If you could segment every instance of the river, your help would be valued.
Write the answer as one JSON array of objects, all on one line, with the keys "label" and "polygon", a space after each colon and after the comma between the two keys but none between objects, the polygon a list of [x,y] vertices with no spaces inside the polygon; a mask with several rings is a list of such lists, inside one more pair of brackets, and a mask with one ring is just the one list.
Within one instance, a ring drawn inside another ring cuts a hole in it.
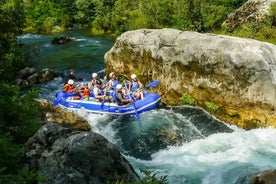
[{"label": "river", "polygon": [[[168,176],[168,183],[174,184],[248,184],[250,175],[263,170],[276,168],[276,129],[272,128],[260,128],[247,131],[220,121],[208,114],[204,110],[188,106],[172,107],[161,107],[154,110],[141,114],[140,121],[133,117],[126,116],[116,117],[104,115],[89,114],[85,112],[79,112],[79,114],[87,119],[91,125],[94,132],[101,134],[117,146],[133,166],[136,171],[140,174],[140,169],[149,169],[158,176]],[[18,41],[28,45],[30,55],[30,59],[36,68],[51,68],[60,73],[66,75],[69,69],[74,69],[77,76],[91,80],[91,72],[97,72],[102,79],[105,75],[104,54],[114,45],[114,39],[107,36],[92,36],[81,30],[72,30],[63,33],[64,35],[76,38],[76,41],[61,45],[53,45],[49,42],[57,35],[40,35],[27,33],[18,37]],[[52,81],[38,86],[40,90],[40,94],[39,98],[44,98],[50,100],[54,100],[54,95],[57,90],[62,89],[63,81],[61,76]]]}]

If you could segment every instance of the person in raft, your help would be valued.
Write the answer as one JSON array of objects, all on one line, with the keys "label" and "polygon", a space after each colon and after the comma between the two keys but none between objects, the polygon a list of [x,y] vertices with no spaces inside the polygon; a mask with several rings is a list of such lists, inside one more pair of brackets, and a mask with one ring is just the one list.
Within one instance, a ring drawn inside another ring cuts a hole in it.
[{"label": "person in raft", "polygon": [[101,79],[99,78],[97,73],[92,73],[92,77],[91,81],[90,81],[88,86],[89,88],[89,89],[93,90],[93,88],[96,84],[96,81]]},{"label": "person in raft", "polygon": [[72,79],[74,81],[81,81],[85,80],[82,78],[78,78],[75,76],[75,72],[72,68],[71,71],[70,69],[68,74],[64,79],[64,85],[67,84],[69,79]]},{"label": "person in raft", "polygon": [[80,98],[80,96],[77,89],[76,89],[74,85],[74,81],[73,79],[69,79],[67,83],[67,84],[64,85],[64,92],[69,93],[74,92],[73,99],[75,100],[79,100]]},{"label": "person in raft", "polygon": [[113,102],[113,98],[110,96],[106,96],[106,92],[104,88],[103,90],[102,83],[99,79],[98,81],[97,79],[96,84],[94,87],[93,91],[96,101],[101,102],[99,101],[104,100],[106,102]]},{"label": "person in raft", "polygon": [[129,84],[129,89],[127,90],[131,91],[136,98],[137,100],[142,99],[144,98],[144,94],[142,90],[142,89],[144,86],[137,78],[136,74],[132,74],[131,77],[131,82]]},{"label": "person in raft", "polygon": [[119,84],[119,82],[117,78],[116,79],[116,74],[113,72],[112,72],[109,74],[110,78],[110,79],[107,86],[109,87],[109,89],[115,90],[117,84]]},{"label": "person in raft", "polygon": [[122,91],[122,86],[121,84],[117,84],[116,87],[116,95],[115,93],[116,100],[115,100],[117,104],[121,106],[122,105],[128,104],[128,103],[132,102],[132,99],[131,98],[127,99],[126,100],[125,96]]},{"label": "person in raft", "polygon": [[82,86],[79,91],[81,92],[82,97],[84,101],[89,101],[90,99],[90,91],[88,85],[88,81],[87,83],[86,81],[82,83]]}]

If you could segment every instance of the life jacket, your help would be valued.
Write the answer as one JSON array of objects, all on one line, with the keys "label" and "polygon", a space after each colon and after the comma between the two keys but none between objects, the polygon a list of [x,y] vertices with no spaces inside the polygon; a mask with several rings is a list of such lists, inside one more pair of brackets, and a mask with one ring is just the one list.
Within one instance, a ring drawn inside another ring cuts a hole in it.
[{"label": "life jacket", "polygon": [[115,91],[113,91],[111,97],[112,95],[112,97],[116,104],[117,102],[118,104],[119,100],[117,96],[117,92]]},{"label": "life jacket", "polygon": [[81,89],[82,91],[82,96],[83,98],[87,98],[90,97],[90,92],[88,87],[86,86],[85,86]]},{"label": "life jacket", "polygon": [[135,91],[140,87],[139,84],[138,80],[136,81],[132,81],[131,84],[131,91]]},{"label": "life jacket", "polygon": [[110,80],[109,82],[111,85],[111,89],[115,90],[116,89],[116,85],[120,83],[119,82],[116,78],[116,80]]},{"label": "life jacket", "polygon": [[68,92],[73,92],[75,88],[74,86],[69,84],[65,84],[64,87],[64,92],[70,93]]},{"label": "life jacket", "polygon": [[94,89],[96,89],[96,86],[93,90],[94,95],[104,95],[104,93],[103,89],[99,88],[97,88],[97,94],[94,93]]}]

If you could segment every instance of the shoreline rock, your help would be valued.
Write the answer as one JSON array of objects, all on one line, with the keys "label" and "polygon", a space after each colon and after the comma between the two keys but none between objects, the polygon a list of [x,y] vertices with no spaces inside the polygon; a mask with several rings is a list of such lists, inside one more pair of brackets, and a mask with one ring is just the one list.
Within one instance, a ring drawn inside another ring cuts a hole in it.
[{"label": "shoreline rock", "polygon": [[27,164],[30,169],[39,169],[45,180],[40,183],[84,183],[91,183],[104,184],[108,182],[138,182],[140,179],[130,164],[121,154],[117,147],[108,141],[102,136],[91,131],[89,132],[76,131],[69,128],[63,127],[54,123],[47,123],[38,130],[36,134],[31,137],[25,145],[22,152],[23,158],[23,162]]},{"label": "shoreline rock", "polygon": [[91,131],[91,127],[88,122],[88,121],[83,118],[80,116],[71,112],[65,110],[59,107],[54,107],[50,101],[43,99],[39,99],[41,100],[38,100],[41,106],[43,114],[42,121],[47,122],[53,122],[62,126],[76,130],[81,131],[87,131],[87,132]]},{"label": "shoreline rock", "polygon": [[36,70],[35,68],[31,67],[25,67],[25,68],[21,70],[18,72],[16,82],[19,87],[24,88],[32,86],[36,84],[38,84],[48,82],[52,80],[59,75],[53,70],[49,68],[47,68],[40,70]]},{"label": "shoreline rock", "polygon": [[[276,126],[276,113],[275,109],[276,103],[276,47],[275,45],[250,39],[210,34],[204,34],[186,31],[185,32],[173,29],[140,29],[142,30],[129,31],[118,37],[113,47],[104,56],[107,74],[113,71],[129,76],[133,73],[141,73],[140,78],[144,84],[154,80],[158,80],[160,85],[153,89],[162,95],[162,102],[166,104],[179,104],[181,95],[185,93],[196,99],[199,105],[223,121],[248,129],[257,127]],[[220,107],[218,111],[213,111],[206,106],[206,102],[212,102]]]}]

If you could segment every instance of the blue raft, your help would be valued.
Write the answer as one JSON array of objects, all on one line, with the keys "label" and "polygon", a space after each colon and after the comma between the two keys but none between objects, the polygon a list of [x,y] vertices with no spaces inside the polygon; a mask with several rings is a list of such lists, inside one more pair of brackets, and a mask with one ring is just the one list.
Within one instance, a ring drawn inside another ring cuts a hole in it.
[{"label": "blue raft", "polygon": [[53,101],[54,106],[59,106],[63,108],[67,109],[71,111],[82,109],[87,111],[88,112],[102,114],[124,115],[137,115],[135,116],[139,118],[139,114],[146,111],[149,111],[157,107],[161,101],[161,96],[156,93],[150,92],[146,92],[144,93],[144,97],[142,100],[138,100],[134,102],[130,103],[126,105],[120,106],[115,103],[107,102],[86,101],[81,99],[79,100],[73,100],[72,97],[75,93],[66,93],[62,91],[60,91],[56,93],[54,103]]}]

